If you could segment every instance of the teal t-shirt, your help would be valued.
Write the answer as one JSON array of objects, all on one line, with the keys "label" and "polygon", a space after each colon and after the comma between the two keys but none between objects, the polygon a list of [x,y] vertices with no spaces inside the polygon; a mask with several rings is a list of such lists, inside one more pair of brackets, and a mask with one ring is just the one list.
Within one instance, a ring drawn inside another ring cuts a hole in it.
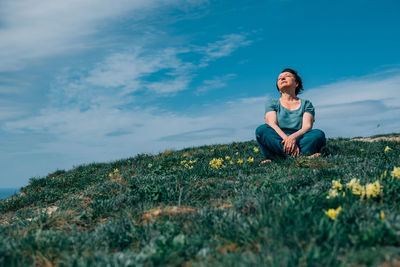
[{"label": "teal t-shirt", "polygon": [[301,103],[300,107],[296,110],[289,110],[282,106],[279,99],[268,99],[266,102],[265,113],[272,111],[276,111],[277,115],[277,120],[278,126],[282,129],[293,129],[297,130],[301,129],[302,125],[302,120],[304,112],[307,112],[311,114],[315,117],[315,110],[312,104],[309,100],[300,99]]}]

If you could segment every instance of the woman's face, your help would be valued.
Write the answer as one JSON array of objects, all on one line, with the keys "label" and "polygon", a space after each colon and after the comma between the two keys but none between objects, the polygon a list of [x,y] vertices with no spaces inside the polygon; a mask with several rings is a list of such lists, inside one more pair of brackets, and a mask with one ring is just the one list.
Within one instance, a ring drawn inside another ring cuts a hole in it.
[{"label": "woman's face", "polygon": [[282,72],[278,77],[277,85],[280,90],[284,89],[288,90],[289,89],[294,89],[299,85],[295,82],[295,78],[293,74],[289,72]]}]

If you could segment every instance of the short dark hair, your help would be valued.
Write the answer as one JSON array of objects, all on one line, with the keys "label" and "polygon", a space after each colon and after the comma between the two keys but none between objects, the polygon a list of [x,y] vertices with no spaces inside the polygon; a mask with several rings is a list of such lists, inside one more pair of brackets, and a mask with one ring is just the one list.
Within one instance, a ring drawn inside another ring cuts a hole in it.
[{"label": "short dark hair", "polygon": [[[289,68],[285,68],[285,69],[281,71],[281,73],[286,72],[288,72],[294,75],[295,81],[299,85],[296,88],[295,93],[296,95],[302,92],[303,90],[302,80],[301,77],[296,73],[298,72],[294,70]],[[278,82],[276,82],[276,86],[279,92]]]}]

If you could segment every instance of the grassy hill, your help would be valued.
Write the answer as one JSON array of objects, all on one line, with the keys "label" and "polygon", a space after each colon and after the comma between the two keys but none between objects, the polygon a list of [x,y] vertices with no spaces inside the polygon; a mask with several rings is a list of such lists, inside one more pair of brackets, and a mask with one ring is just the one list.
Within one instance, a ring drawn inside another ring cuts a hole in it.
[{"label": "grassy hill", "polygon": [[400,142],[393,141],[363,142],[340,138],[329,139],[321,157],[312,159],[300,158],[277,161],[258,167],[262,157],[254,141],[189,148],[178,151],[166,151],[157,155],[142,154],[135,157],[108,163],[99,163],[80,166],[68,171],[57,171],[42,178],[32,178],[28,186],[21,188],[22,193],[0,201],[0,266],[36,265],[41,266],[151,266],[155,265],[198,266],[215,265],[227,266],[270,265],[274,266],[345,265],[382,265],[400,264],[400,168]]}]

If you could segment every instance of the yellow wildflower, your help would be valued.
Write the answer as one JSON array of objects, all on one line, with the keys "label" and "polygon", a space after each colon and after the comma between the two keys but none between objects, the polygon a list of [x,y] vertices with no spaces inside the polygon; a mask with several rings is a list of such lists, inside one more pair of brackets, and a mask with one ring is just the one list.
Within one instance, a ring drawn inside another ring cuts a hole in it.
[{"label": "yellow wildflower", "polygon": [[381,189],[381,187],[379,181],[375,181],[374,183],[368,183],[365,187],[365,191],[367,198],[374,197],[375,197],[380,193]]},{"label": "yellow wildflower", "polygon": [[182,165],[186,163],[188,161],[184,160],[183,160],[179,163]]},{"label": "yellow wildflower", "polygon": [[150,162],[148,165],[148,168],[151,168],[153,166]]},{"label": "yellow wildflower", "polygon": [[253,157],[249,157],[247,161],[247,162],[251,163],[254,162],[254,158]]},{"label": "yellow wildflower", "polygon": [[235,152],[235,155],[239,155],[239,152]]},{"label": "yellow wildflower", "polygon": [[345,197],[346,193],[344,192],[342,192],[342,197]]},{"label": "yellow wildflower", "polygon": [[342,212],[342,207],[340,206],[336,209],[329,209],[328,211],[324,211],[325,213],[330,219],[335,220],[336,220],[337,215]]},{"label": "yellow wildflower", "polygon": [[229,163],[230,165],[234,165],[234,161],[232,160],[230,160]]},{"label": "yellow wildflower", "polygon": [[189,166],[188,168],[189,170],[194,168],[192,167],[194,166]]},{"label": "yellow wildflower", "polygon": [[243,164],[243,160],[242,159],[238,159],[237,162],[239,164]]},{"label": "yellow wildflower", "polygon": [[347,188],[348,188],[353,191],[351,192],[355,195],[360,195],[361,198],[363,198],[366,192],[365,191],[365,187],[361,185],[360,186],[359,179],[357,179],[353,178],[350,182],[346,184]]},{"label": "yellow wildflower", "polygon": [[365,194],[365,189],[362,185],[358,184],[357,184],[353,186],[352,189],[352,193],[355,195],[360,195],[362,198]]},{"label": "yellow wildflower", "polygon": [[348,189],[352,190],[354,186],[359,185],[359,179],[353,178],[350,182],[346,184],[347,188],[350,188]]},{"label": "yellow wildflower", "polygon": [[256,154],[257,153],[259,152],[259,148],[258,147],[254,147],[253,150]]},{"label": "yellow wildflower", "polygon": [[389,146],[386,146],[384,150],[385,153],[389,152],[391,149]]},{"label": "yellow wildflower", "polygon": [[380,217],[382,221],[385,220],[385,215],[384,211],[381,211],[380,213]]},{"label": "yellow wildflower", "polygon": [[189,166],[187,163],[183,166],[186,168],[190,167]]},{"label": "yellow wildflower", "polygon": [[400,180],[400,167],[394,167],[393,171],[391,172],[391,176],[394,178],[399,178]]},{"label": "yellow wildflower", "polygon": [[325,198],[330,199],[338,196],[338,192],[337,189],[333,188],[329,190],[329,193],[327,197]]},{"label": "yellow wildflower", "polygon": [[363,152],[364,150],[365,149],[361,148],[360,151]]},{"label": "yellow wildflower", "polygon": [[111,173],[110,172],[109,177],[112,177],[114,175]]},{"label": "yellow wildflower", "polygon": [[340,184],[340,179],[338,180],[332,180],[332,187],[340,191],[341,189],[342,191],[342,187],[343,187],[341,183]]},{"label": "yellow wildflower", "polygon": [[225,158],[226,160],[230,160],[230,156],[226,156]]},{"label": "yellow wildflower", "polygon": [[224,160],[221,158],[213,158],[209,163],[209,165],[213,168],[219,169],[221,166]]},{"label": "yellow wildflower", "polygon": [[118,173],[119,171],[117,167],[115,170],[114,168],[114,173]]}]

